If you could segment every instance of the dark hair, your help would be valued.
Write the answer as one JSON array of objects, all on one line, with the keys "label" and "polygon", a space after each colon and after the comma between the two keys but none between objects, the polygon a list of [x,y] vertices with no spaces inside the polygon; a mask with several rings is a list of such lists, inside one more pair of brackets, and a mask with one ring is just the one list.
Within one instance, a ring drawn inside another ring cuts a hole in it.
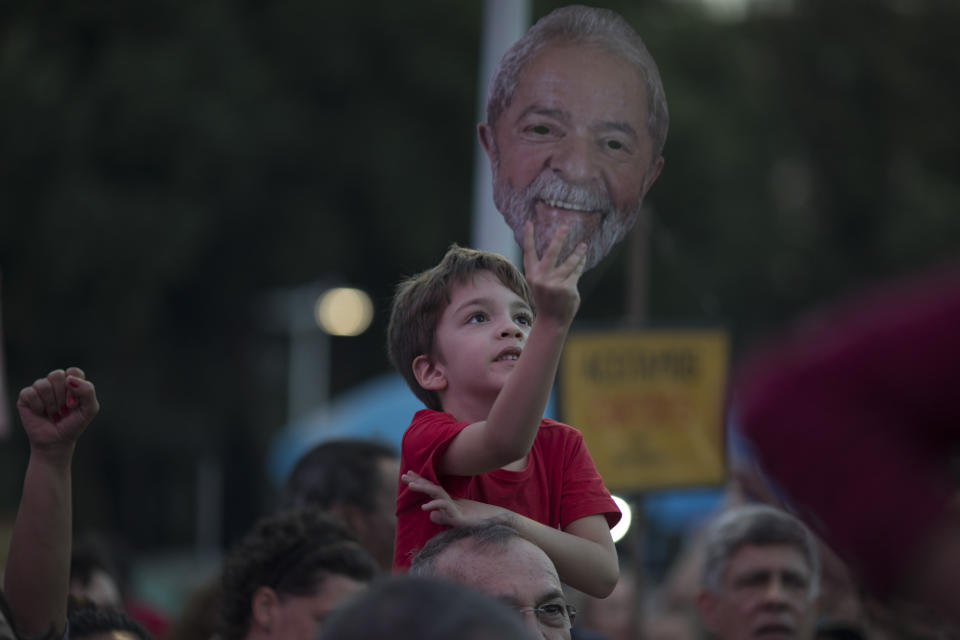
[{"label": "dark hair", "polygon": [[285,483],[284,492],[284,502],[286,506],[301,506],[312,505],[324,509],[344,504],[357,506],[369,513],[377,509],[376,500],[381,481],[378,464],[382,458],[395,459],[397,455],[395,450],[386,444],[364,440],[334,440],[319,444],[301,457]]},{"label": "dark hair", "polygon": [[430,409],[442,410],[437,393],[420,387],[412,370],[413,361],[420,355],[430,355],[439,318],[450,301],[452,287],[467,281],[479,272],[490,272],[505,286],[524,300],[534,313],[535,305],[524,275],[509,260],[495,253],[459,247],[455,243],[448,250],[439,264],[401,282],[396,289],[387,331],[387,345],[390,361],[401,374],[415,395]]},{"label": "dark hair", "polygon": [[358,581],[369,582],[377,573],[377,564],[338,520],[313,508],[299,508],[283,511],[260,520],[254,527],[231,551],[225,561],[223,569],[221,599],[222,636],[226,640],[237,640],[245,636],[249,628],[253,596],[257,589],[266,586],[281,594],[304,596],[315,593],[329,574],[342,575]]},{"label": "dark hair", "polygon": [[385,579],[374,585],[365,593],[334,613],[325,623],[319,640],[446,640],[453,638],[468,640],[525,640],[529,637],[520,617],[506,605],[490,596],[463,585],[448,582],[408,576]]},{"label": "dark hair", "polygon": [[67,615],[70,638],[82,638],[99,634],[121,631],[127,631],[143,640],[154,640],[149,632],[138,622],[121,610],[108,608],[102,608],[91,606],[81,606],[69,610]]},{"label": "dark hair", "polygon": [[820,571],[818,550],[815,538],[806,526],[796,518],[785,512],[766,505],[752,504],[733,508],[721,514],[709,527],[706,536],[704,566],[702,577],[702,587],[713,592],[718,589],[730,558],[744,545],[766,546],[771,545],[787,545],[795,548],[804,558],[811,572],[810,597],[815,597],[819,588]]},{"label": "dark hair", "polygon": [[111,542],[103,535],[89,532],[75,537],[71,546],[70,578],[71,582],[78,582],[85,587],[89,586],[96,572],[101,571],[105,573],[114,580],[121,591],[124,589],[122,569],[116,559],[123,556],[119,549],[120,545],[115,542]]},{"label": "dark hair", "polygon": [[523,539],[515,529],[505,524],[494,522],[488,522],[476,525],[450,528],[435,535],[427,542],[411,560],[410,575],[425,577],[436,577],[437,569],[436,562],[438,557],[448,548],[459,541],[469,539],[475,548],[501,550],[507,547],[512,540]]}]

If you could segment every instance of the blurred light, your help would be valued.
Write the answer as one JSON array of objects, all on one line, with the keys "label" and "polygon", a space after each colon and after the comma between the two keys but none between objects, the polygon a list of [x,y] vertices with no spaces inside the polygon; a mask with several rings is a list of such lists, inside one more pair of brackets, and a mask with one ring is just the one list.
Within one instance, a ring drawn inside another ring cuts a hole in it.
[{"label": "blurred light", "polygon": [[369,326],[373,317],[373,307],[371,299],[364,291],[357,289],[340,287],[331,289],[325,292],[317,299],[314,309],[314,316],[318,326],[330,335],[341,336],[357,336],[364,332]]},{"label": "blurred light", "polygon": [[623,499],[613,494],[612,498],[622,513],[622,518],[611,530],[611,535],[615,543],[622,539],[629,529],[631,524],[632,516],[632,511],[628,503]]}]

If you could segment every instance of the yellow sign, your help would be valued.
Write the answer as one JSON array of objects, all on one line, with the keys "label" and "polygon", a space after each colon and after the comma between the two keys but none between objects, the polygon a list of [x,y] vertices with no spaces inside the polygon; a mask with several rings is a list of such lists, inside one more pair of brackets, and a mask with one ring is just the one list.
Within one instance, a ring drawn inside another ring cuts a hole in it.
[{"label": "yellow sign", "polygon": [[607,487],[613,490],[646,490],[722,483],[724,479],[724,455],[722,418],[729,349],[727,335],[721,331],[648,330],[577,333],[568,338],[561,367],[561,407],[563,420],[582,431],[586,443]]}]

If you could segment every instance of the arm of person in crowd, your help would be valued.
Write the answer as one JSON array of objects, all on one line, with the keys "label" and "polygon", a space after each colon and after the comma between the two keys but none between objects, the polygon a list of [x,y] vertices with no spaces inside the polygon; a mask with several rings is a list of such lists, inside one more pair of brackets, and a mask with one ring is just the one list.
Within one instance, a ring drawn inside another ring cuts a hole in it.
[{"label": "arm of person in crowd", "polygon": [[574,520],[563,530],[553,528],[504,508],[468,499],[452,499],[443,488],[409,470],[400,477],[412,489],[427,494],[431,499],[420,508],[430,512],[431,522],[446,526],[467,526],[493,520],[509,525],[518,531],[520,535],[537,545],[552,559],[563,582],[594,597],[604,598],[612,592],[619,578],[619,567],[616,549],[605,517],[599,513]]},{"label": "arm of person in crowd", "polygon": [[537,257],[532,223],[528,222],[525,228],[524,243],[524,260],[526,276],[537,308],[537,315],[516,365],[497,397],[486,420],[467,425],[453,440],[443,457],[440,472],[445,475],[475,475],[496,469],[523,458],[529,451],[535,438],[556,374],[565,339],[580,302],[577,285],[585,264],[586,243],[581,243],[564,262],[557,264],[563,242],[570,229],[565,227],[557,232],[541,259]]},{"label": "arm of person in crowd", "polygon": [[17,407],[30,444],[30,455],[18,511],[12,534],[4,582],[5,593],[12,612],[14,628],[22,637],[60,637],[65,631],[70,564],[72,526],[71,463],[76,441],[100,408],[93,384],[86,380],[83,371],[77,368],[54,371],[20,391]]}]

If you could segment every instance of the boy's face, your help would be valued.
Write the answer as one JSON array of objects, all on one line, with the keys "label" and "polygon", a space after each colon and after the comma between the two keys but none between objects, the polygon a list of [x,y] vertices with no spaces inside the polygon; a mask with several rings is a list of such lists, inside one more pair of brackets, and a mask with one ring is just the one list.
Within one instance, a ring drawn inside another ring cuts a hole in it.
[{"label": "boy's face", "polygon": [[444,310],[438,322],[434,342],[434,349],[429,358],[437,376],[438,390],[445,404],[451,393],[461,398],[495,399],[520,356],[533,322],[533,315],[527,303],[490,272],[479,272],[469,280],[454,286],[451,292],[449,305]]}]

